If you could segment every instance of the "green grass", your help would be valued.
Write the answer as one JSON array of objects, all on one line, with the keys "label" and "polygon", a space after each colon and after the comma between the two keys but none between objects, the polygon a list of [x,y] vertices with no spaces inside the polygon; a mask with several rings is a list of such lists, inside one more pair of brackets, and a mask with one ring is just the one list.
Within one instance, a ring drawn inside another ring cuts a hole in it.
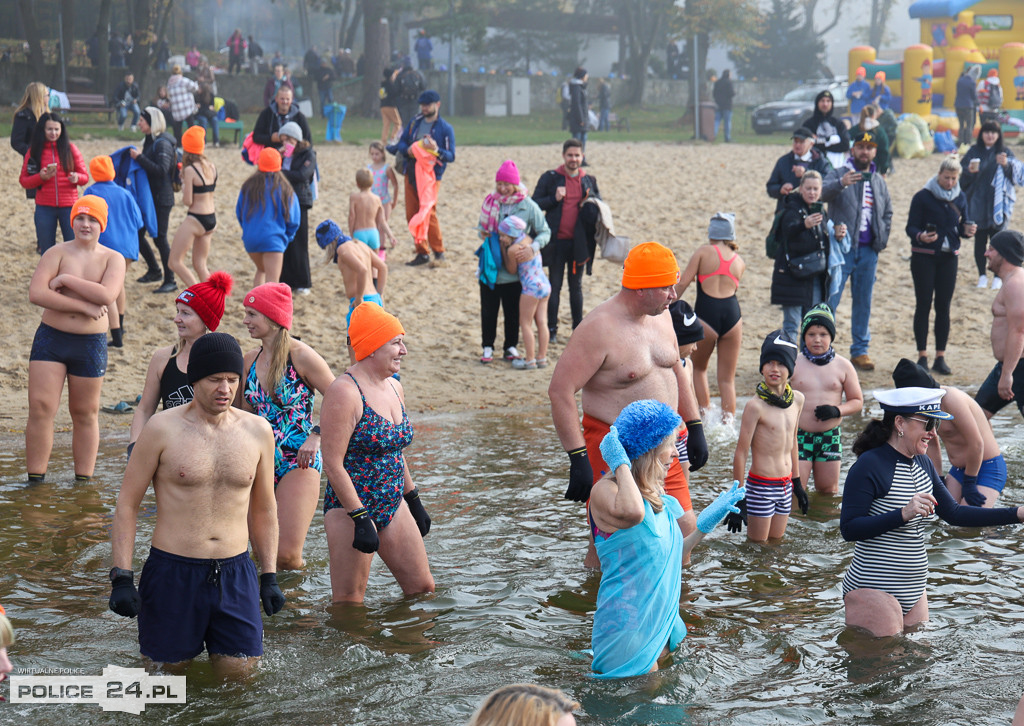
[{"label": "green grass", "polygon": [[[545,109],[526,116],[508,117],[446,117],[454,126],[458,145],[524,146],[562,143],[569,135],[561,129],[561,111],[556,109]],[[678,107],[616,107],[619,118],[629,118],[630,131],[590,132],[589,139],[619,141],[651,141],[669,143],[694,143],[692,121],[681,126],[678,122],[683,111]],[[119,139],[126,142],[139,140],[141,135],[118,131],[112,122],[108,124],[103,114],[78,114],[70,117],[69,132],[72,140],[103,138]],[[733,115],[733,143],[789,145],[789,133],[761,135],[754,133],[750,124],[749,108],[737,108]],[[379,118],[367,118],[351,113],[345,119],[342,129],[343,142],[361,146],[380,138],[381,124]],[[326,127],[326,121],[316,116],[308,120],[315,139],[324,139]],[[246,131],[251,131],[257,115],[243,115]],[[11,123],[0,123],[0,133],[9,138]]]}]

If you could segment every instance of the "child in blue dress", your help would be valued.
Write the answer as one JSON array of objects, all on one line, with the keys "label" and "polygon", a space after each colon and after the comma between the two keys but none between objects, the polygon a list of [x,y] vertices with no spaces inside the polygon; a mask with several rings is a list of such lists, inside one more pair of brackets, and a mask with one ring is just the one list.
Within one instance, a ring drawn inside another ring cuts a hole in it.
[{"label": "child in blue dress", "polygon": [[[498,226],[499,239],[504,264],[509,273],[518,273],[522,291],[519,304],[519,319],[522,338],[526,356],[512,361],[513,368],[524,370],[533,370],[547,366],[547,351],[550,335],[547,323],[547,301],[551,291],[551,285],[543,270],[540,255],[534,252],[531,246],[524,243],[527,226],[525,221],[514,214],[503,219]],[[518,248],[527,250],[532,256],[525,261],[517,263]],[[532,325],[535,321],[537,328],[536,347]]]}]

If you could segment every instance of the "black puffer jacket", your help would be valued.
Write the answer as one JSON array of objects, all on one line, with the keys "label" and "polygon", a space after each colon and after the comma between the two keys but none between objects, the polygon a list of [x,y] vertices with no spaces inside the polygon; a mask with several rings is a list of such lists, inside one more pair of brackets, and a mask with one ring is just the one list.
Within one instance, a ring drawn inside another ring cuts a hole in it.
[{"label": "black puffer jacket", "polygon": [[16,113],[14,117],[13,122],[10,140],[11,146],[19,155],[23,157],[28,153],[31,143],[34,130],[37,123],[37,120],[30,108],[24,108]]},{"label": "black puffer jacket", "polygon": [[290,168],[281,170],[291,185],[301,207],[309,209],[313,207],[313,198],[311,186],[316,167],[316,154],[311,146],[302,150],[296,149],[291,158]]},{"label": "black puffer jacket", "polygon": [[166,130],[155,139],[151,135],[147,135],[142,151],[136,160],[146,172],[155,207],[173,207],[175,203],[175,196],[172,184],[172,171],[177,164],[176,141],[175,136]]},{"label": "black puffer jacket", "polygon": [[787,197],[779,229],[779,244],[773,270],[770,302],[774,305],[811,307],[814,301],[815,284],[819,286],[820,299],[824,299],[827,291],[827,270],[812,278],[798,279],[792,276],[786,256],[797,257],[812,253],[819,248],[828,254],[829,241],[825,217],[822,224],[810,229],[806,228],[804,221],[810,214],[810,210],[798,192]]}]

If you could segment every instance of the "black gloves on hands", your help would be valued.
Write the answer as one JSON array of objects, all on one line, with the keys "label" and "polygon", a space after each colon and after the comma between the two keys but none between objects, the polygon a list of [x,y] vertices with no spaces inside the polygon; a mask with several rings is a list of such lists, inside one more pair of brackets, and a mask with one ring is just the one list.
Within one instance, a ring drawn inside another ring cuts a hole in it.
[{"label": "black gloves on hands", "polygon": [[260,575],[260,597],[265,612],[269,617],[281,610],[285,603],[285,597],[278,585],[276,578],[276,573],[265,573]]},{"label": "black gloves on hands", "polygon": [[686,422],[687,432],[687,452],[689,463],[689,467],[691,471],[697,471],[707,463],[709,453],[701,419]]},{"label": "black gloves on hands", "polygon": [[986,498],[979,490],[977,486],[977,475],[968,475],[964,472],[961,484],[962,499],[966,500],[969,505],[978,507],[983,506],[986,502]]},{"label": "black gloves on hands", "polygon": [[365,507],[361,507],[348,513],[353,520],[355,529],[353,547],[359,551],[367,554],[371,554],[379,549],[379,539],[376,528],[369,515]]},{"label": "black gloves on hands", "polygon": [[735,505],[740,509],[739,513],[731,512],[725,516],[725,521],[728,531],[732,533],[742,532],[743,526],[747,525],[747,509],[745,498],[738,501]]},{"label": "black gloves on hands", "polygon": [[418,487],[403,495],[403,496],[416,523],[422,538],[427,535],[431,526],[431,519],[425,509],[419,497]]},{"label": "black gloves on hands", "polygon": [[802,484],[800,477],[795,477],[792,479],[793,493],[797,500],[801,513],[805,515],[808,513],[809,505],[809,499],[807,493]]},{"label": "black gloves on hands", "polygon": [[836,406],[830,405],[819,405],[814,409],[814,413],[817,420],[824,421],[840,417],[841,415],[840,409]]},{"label": "black gloves on hands", "polygon": [[130,458],[136,442],[132,442],[127,445],[127,452],[126,461],[130,461]]},{"label": "black gloves on hands", "polygon": [[108,604],[110,610],[124,617],[135,618],[141,610],[141,598],[134,582],[134,573],[116,577],[112,582],[112,589]]},{"label": "black gloves on hands", "polygon": [[570,459],[569,485],[564,495],[565,499],[578,502],[586,502],[589,498],[593,483],[593,471],[587,455],[586,447],[582,447],[573,451],[567,452]]}]

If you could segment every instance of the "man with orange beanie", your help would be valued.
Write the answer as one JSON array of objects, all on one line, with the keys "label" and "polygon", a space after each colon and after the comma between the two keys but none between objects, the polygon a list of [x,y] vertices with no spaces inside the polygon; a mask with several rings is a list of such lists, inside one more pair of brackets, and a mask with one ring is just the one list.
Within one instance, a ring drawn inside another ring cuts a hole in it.
[{"label": "man with orange beanie", "polygon": [[75,239],[52,247],[42,255],[30,282],[29,301],[43,309],[42,321],[35,335],[30,355],[28,385],[29,413],[25,431],[28,481],[42,481],[47,469],[53,442],[54,420],[66,379],[68,383],[68,404],[72,422],[72,446],[76,480],[86,481],[92,476],[98,452],[99,436],[98,414],[100,394],[107,363],[108,310],[124,284],[125,262],[120,254],[99,244],[99,236],[107,228],[108,206],[102,198],[86,194],[72,206],[71,221]]},{"label": "man with orange beanie", "polygon": [[[86,190],[84,194],[98,196],[106,201],[108,208],[108,224],[99,237],[100,244],[119,253],[125,258],[126,268],[139,257],[139,234],[144,226],[141,211],[133,195],[114,181],[115,173],[111,157],[103,155],[94,158],[89,162],[90,175],[95,183]],[[114,304],[108,312],[111,336],[110,346],[123,347],[123,326],[126,302],[125,292],[123,285]]]},{"label": "man with orange beanie", "polygon": [[[611,423],[625,406],[642,398],[661,401],[679,412],[688,430],[687,446],[691,470],[699,469],[707,461],[707,446],[691,381],[685,377],[668,305],[676,298],[675,286],[679,278],[679,266],[672,251],[657,242],[647,242],[633,248],[625,260],[621,290],[588,313],[573,333],[556,365],[548,391],[555,428],[570,460],[570,477],[565,499],[586,502],[593,484],[610,471],[598,448]],[[686,474],[675,457],[665,481],[666,491],[677,499],[685,512],[680,521],[685,536],[696,528]],[[581,430],[575,395],[582,390],[583,421]],[[592,545],[584,564],[595,567],[599,564]]]}]

